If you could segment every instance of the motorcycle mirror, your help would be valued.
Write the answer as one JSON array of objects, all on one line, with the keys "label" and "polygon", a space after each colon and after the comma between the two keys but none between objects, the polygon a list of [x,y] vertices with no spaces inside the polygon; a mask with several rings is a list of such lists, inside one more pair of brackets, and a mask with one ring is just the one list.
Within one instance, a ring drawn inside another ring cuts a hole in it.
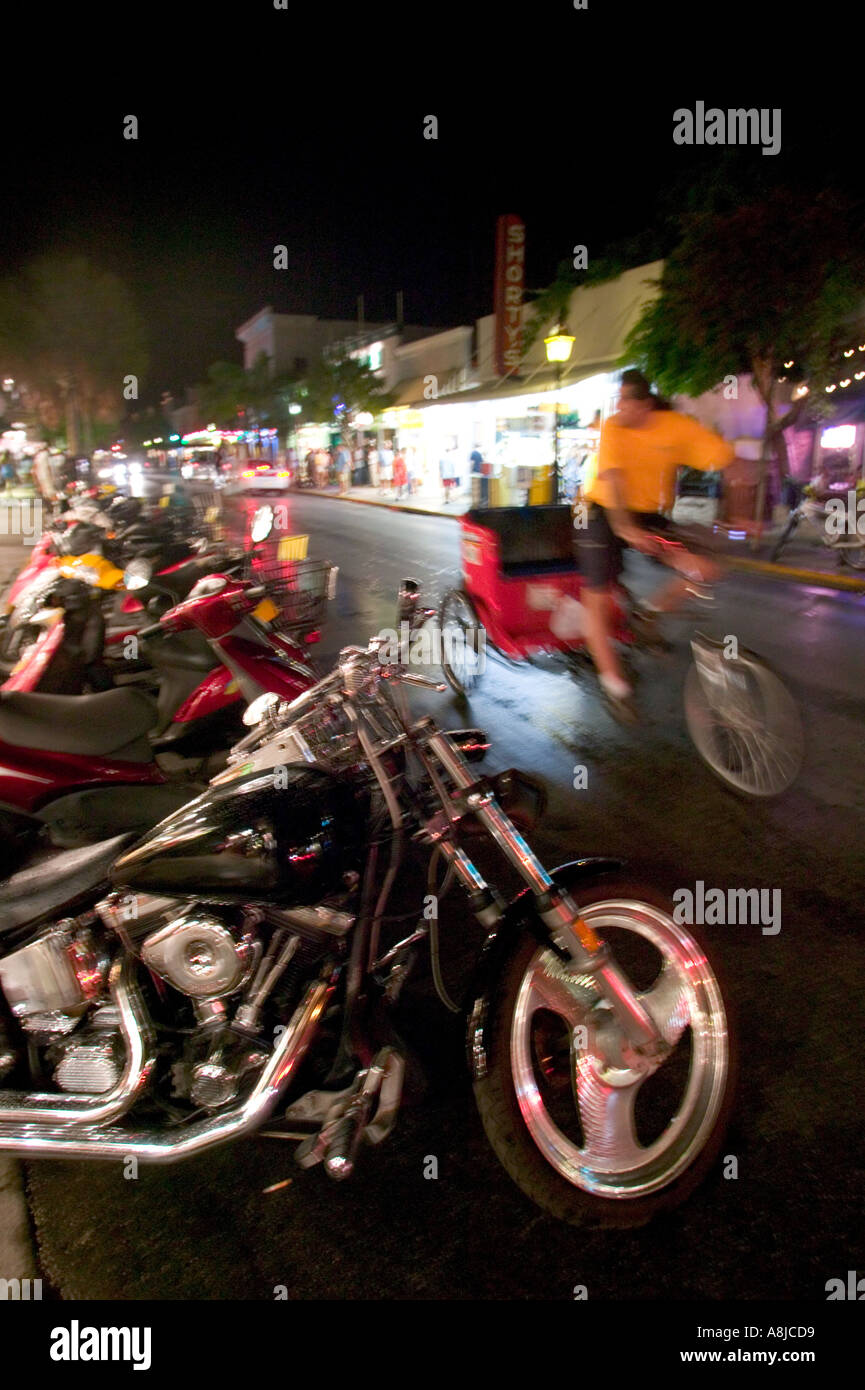
[{"label": "motorcycle mirror", "polygon": [[253,518],[250,534],[253,542],[258,543],[267,539],[273,530],[275,516],[273,508],[267,504],[258,508]]},{"label": "motorcycle mirror", "polygon": [[252,727],[260,723],[268,712],[275,706],[279,704],[279,696],[274,692],[266,692],[250,703],[242,717],[244,725],[248,727]]}]

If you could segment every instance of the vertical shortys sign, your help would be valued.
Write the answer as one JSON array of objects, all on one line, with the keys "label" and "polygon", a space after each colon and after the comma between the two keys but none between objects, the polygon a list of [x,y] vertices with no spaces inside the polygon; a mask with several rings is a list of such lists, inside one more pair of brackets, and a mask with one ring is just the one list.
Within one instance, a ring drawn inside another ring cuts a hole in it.
[{"label": "vertical shortys sign", "polygon": [[519,368],[521,353],[521,326],[525,271],[525,227],[521,219],[512,213],[497,218],[494,296],[495,330],[495,370],[501,377]]}]

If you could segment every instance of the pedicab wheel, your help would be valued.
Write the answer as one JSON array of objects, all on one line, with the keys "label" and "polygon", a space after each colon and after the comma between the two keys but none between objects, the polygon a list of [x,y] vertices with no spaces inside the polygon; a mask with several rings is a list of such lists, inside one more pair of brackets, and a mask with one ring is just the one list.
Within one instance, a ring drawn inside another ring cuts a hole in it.
[{"label": "pedicab wheel", "polygon": [[799,775],[804,755],[804,735],[798,707],[781,680],[762,662],[751,659],[746,662],[725,662],[730,679],[709,697],[695,665],[688,669],[684,690],[684,705],[687,728],[698,753],[714,774],[736,793],[753,798],[775,797],[788,789]]},{"label": "pedicab wheel", "polygon": [[471,599],[463,590],[450,590],[442,601],[439,618],[442,643],[442,669],[449,684],[460,695],[466,695],[477,686],[483,669],[484,655],[484,630]]}]

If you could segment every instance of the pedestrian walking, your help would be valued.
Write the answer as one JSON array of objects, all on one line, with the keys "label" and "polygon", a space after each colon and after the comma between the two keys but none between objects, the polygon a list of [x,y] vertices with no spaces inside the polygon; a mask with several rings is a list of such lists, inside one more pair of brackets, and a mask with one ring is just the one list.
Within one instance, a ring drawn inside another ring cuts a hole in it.
[{"label": "pedestrian walking", "polygon": [[344,494],[348,490],[351,479],[351,453],[343,442],[336,451],[336,459],[337,479],[340,493]]},{"label": "pedestrian walking", "polygon": [[328,478],[328,468],[329,462],[327,453],[322,447],[316,451],[314,460],[316,485],[319,490],[325,490]]},{"label": "pedestrian walking", "polygon": [[480,481],[478,487],[478,500],[480,506],[487,506],[489,502],[489,473],[481,452],[479,448],[475,446],[469,458],[471,473],[473,478],[478,477]]},{"label": "pedestrian walking", "polygon": [[17,480],[17,476],[14,463],[10,451],[6,450],[0,463],[0,487],[4,490],[13,485]]},{"label": "pedestrian walking", "polygon": [[359,445],[353,450],[352,469],[352,482],[354,486],[361,485],[365,480],[366,473],[364,448]]},{"label": "pedestrian walking", "polygon": [[404,457],[406,466],[407,482],[407,492],[409,497],[413,496],[419,485],[417,452],[415,446],[409,446],[404,452]]},{"label": "pedestrian walking", "polygon": [[451,492],[458,482],[456,467],[456,450],[454,446],[449,446],[441,458],[439,468],[443,491],[443,500],[445,505],[449,505]]},{"label": "pedestrian walking", "polygon": [[369,452],[368,459],[369,481],[373,488],[377,488],[379,484],[379,453],[375,446],[371,446]]},{"label": "pedestrian walking", "polygon": [[402,451],[398,449],[395,455],[393,465],[393,483],[398,501],[403,498],[408,482],[408,475],[406,461]]},{"label": "pedestrian walking", "polygon": [[379,472],[380,492],[384,494],[390,492],[393,482],[394,451],[389,443],[381,450],[379,462]]},{"label": "pedestrian walking", "polygon": [[48,450],[43,447],[35,454],[33,464],[33,476],[44,501],[50,504],[55,499],[55,483]]}]

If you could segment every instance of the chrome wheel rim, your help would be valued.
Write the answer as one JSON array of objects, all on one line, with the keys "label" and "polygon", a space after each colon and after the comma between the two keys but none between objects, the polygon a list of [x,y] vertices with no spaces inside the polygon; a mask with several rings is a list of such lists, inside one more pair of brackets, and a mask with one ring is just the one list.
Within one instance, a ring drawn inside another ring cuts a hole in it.
[{"label": "chrome wheel rim", "polygon": [[[691,1165],[712,1133],[723,1102],[729,1069],[729,1044],[726,1015],[718,983],[701,950],[688,931],[654,906],[629,900],[612,900],[587,907],[581,916],[599,934],[630,933],[657,955],[660,967],[655,980],[637,993],[672,1050],[662,1063],[643,1061],[628,1051],[618,1024],[591,977],[575,973],[550,950],[542,947],[532,956],[519,988],[511,1027],[510,1046],[512,1076],[521,1116],[536,1147],[556,1172],[572,1185],[599,1197],[622,1199],[643,1198],[668,1186]],[[550,1015],[560,1019],[570,1041],[568,1049],[571,1099],[582,1138],[563,1127],[561,1107],[554,1114],[535,1043],[535,1024]],[[651,1142],[642,1142],[636,1112],[640,1090],[669,1066],[684,1042],[687,1052],[681,1096]]]},{"label": "chrome wheel rim", "polygon": [[741,688],[729,683],[720,699],[710,700],[695,667],[689,668],[685,689],[685,714],[690,735],[701,756],[720,778],[736,790],[755,796],[775,796],[786,790],[794,781],[801,767],[804,750],[804,737],[797,707],[781,681],[766,668],[757,664],[744,667],[744,683]]}]

